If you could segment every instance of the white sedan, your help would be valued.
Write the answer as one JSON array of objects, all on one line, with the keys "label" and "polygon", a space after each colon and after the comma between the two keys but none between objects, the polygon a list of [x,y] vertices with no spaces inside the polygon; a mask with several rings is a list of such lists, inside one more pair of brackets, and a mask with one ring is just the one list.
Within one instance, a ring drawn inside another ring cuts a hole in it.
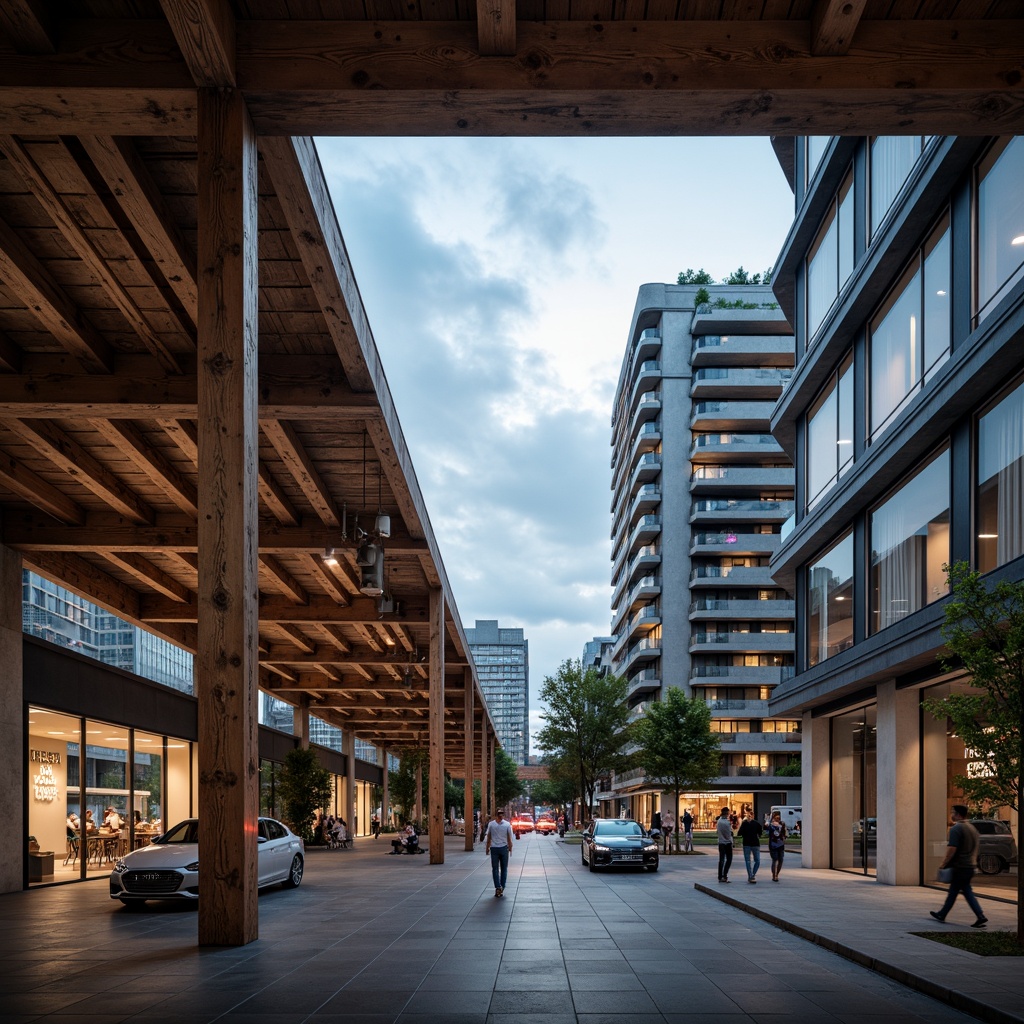
[{"label": "white sedan", "polygon": [[[181,822],[162,835],[155,838],[150,845],[131,852],[117,862],[110,876],[110,898],[121,901],[127,907],[139,907],[147,900],[196,901],[199,895],[199,872],[198,819],[190,818]],[[258,883],[260,887],[280,883],[287,888],[295,888],[301,883],[304,865],[304,841],[282,823],[274,819],[261,817],[258,821]]]}]

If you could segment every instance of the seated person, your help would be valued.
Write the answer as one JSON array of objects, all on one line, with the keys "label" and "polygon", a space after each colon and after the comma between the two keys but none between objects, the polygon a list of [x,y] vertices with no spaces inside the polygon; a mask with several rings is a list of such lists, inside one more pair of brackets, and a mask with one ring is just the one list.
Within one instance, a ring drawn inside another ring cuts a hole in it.
[{"label": "seated person", "polygon": [[399,835],[399,837],[391,841],[392,849],[392,854],[405,853],[415,853],[418,846],[418,835],[410,822]]},{"label": "seated person", "polygon": [[66,821],[66,825],[68,830],[77,832],[80,828],[79,820],[77,814],[73,811],[68,814]]},{"label": "seated person", "polygon": [[119,832],[123,823],[122,819],[114,807],[110,806],[106,810],[103,822],[103,827],[113,832]]},{"label": "seated person", "polygon": [[86,811],[84,824],[86,832],[93,832],[97,830],[97,826],[93,816],[92,809]]}]

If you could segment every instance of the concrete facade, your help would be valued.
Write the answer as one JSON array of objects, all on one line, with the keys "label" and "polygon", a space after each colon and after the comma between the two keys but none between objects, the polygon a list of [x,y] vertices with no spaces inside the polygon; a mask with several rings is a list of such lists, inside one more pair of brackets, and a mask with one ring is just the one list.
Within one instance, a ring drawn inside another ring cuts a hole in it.
[{"label": "concrete facade", "polygon": [[[768,431],[770,412],[790,373],[794,348],[788,325],[768,287],[647,284],[639,290],[612,413],[612,597],[613,670],[628,680],[628,702],[637,717],[671,685],[706,700],[722,740],[722,771],[709,794],[686,801],[702,819],[725,799],[751,804],[758,815],[799,792],[800,778],[775,774],[800,757],[799,721],[769,722],[767,697],[792,667],[792,601],[771,581],[766,562],[778,548],[780,527],[792,510],[792,465]],[[634,801],[633,813],[645,815],[651,788],[637,771],[615,779],[614,797]]]}]

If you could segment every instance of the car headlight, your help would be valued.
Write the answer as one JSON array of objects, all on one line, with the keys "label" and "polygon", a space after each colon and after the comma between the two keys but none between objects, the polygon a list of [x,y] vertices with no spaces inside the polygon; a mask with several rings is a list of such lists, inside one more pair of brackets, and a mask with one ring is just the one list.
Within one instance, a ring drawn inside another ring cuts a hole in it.
[{"label": "car headlight", "polygon": [[606,853],[610,852],[610,848],[599,844],[595,844],[593,848],[595,852]]},{"label": "car headlight", "polygon": [[194,872],[198,871],[199,867],[199,861],[197,860],[190,863],[185,866],[185,870],[190,872]]},{"label": "car headlight", "polygon": [[123,873],[128,870],[128,866],[124,859],[119,859],[115,864],[113,870],[117,873]]},{"label": "car headlight", "polygon": [[657,852],[658,846],[653,844],[651,845],[647,845],[643,847],[644,852]]}]

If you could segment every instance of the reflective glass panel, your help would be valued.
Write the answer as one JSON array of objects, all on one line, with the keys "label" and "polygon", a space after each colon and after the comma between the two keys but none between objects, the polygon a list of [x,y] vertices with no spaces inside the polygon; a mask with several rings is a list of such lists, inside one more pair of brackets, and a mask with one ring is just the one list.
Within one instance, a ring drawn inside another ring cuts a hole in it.
[{"label": "reflective glass panel", "polygon": [[976,276],[976,318],[978,322],[984,319],[1001,299],[1024,275],[1024,189],[1020,186],[1024,178],[1024,137],[1018,136],[996,146],[979,166],[976,202],[975,272]]},{"label": "reflective glass panel", "polygon": [[848,534],[808,567],[807,594],[808,624],[808,665],[813,666],[853,644],[853,534]]},{"label": "reflective glass panel", "polygon": [[986,572],[1024,554],[1024,382],[979,418],[977,445],[977,563],[979,571]]}]

